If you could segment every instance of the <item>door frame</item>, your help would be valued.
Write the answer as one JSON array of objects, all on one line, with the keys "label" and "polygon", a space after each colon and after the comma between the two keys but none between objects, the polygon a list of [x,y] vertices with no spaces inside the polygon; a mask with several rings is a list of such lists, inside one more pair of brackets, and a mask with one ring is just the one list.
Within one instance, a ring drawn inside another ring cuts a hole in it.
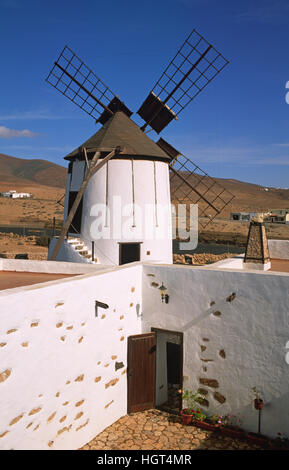
[{"label": "door frame", "polygon": [[[151,332],[154,332],[156,335],[156,346],[157,344],[157,333],[165,333],[174,335],[179,337],[180,339],[180,388],[182,391],[183,385],[183,379],[184,359],[184,333],[182,332],[164,329],[159,328],[151,327]],[[157,370],[157,362],[155,366],[156,368],[156,372]],[[156,377],[155,379],[155,388],[156,386]],[[156,389],[155,391],[155,398],[156,396]],[[157,359],[157,354],[156,356],[156,361]]]}]

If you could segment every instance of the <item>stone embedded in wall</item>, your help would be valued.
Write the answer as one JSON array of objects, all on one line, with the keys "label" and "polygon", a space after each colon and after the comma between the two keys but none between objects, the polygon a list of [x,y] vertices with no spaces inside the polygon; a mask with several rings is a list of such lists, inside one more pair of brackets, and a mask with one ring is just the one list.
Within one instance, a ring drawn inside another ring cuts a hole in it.
[{"label": "stone embedded in wall", "polygon": [[120,341],[123,341],[125,338],[123,335],[120,339]]},{"label": "stone embedded in wall", "polygon": [[51,422],[54,418],[56,414],[56,411],[54,412],[48,417],[47,422]]},{"label": "stone embedded in wall", "polygon": [[121,315],[120,318],[120,320],[124,319],[124,315]]},{"label": "stone embedded in wall", "polygon": [[28,414],[29,415],[33,415],[39,413],[41,411],[42,407],[37,407],[39,408],[35,408],[31,410]]},{"label": "stone embedded in wall", "polygon": [[70,431],[70,430],[72,426],[73,425],[69,425],[71,426],[65,427],[61,429],[57,432],[57,435],[61,435],[62,433],[68,431],[66,432]]},{"label": "stone embedded in wall", "polygon": [[210,362],[214,362],[214,360],[212,359],[207,359],[201,358],[202,363],[203,362],[207,362],[205,363]]},{"label": "stone embedded in wall", "polygon": [[84,377],[84,374],[82,374],[78,376],[75,380],[75,382],[79,382],[83,381]]},{"label": "stone embedded in wall", "polygon": [[64,401],[66,402],[62,403],[63,406],[67,406],[69,403],[69,401]]},{"label": "stone embedded in wall", "polygon": [[207,367],[203,366],[202,368],[204,372],[207,372]]},{"label": "stone embedded in wall", "polygon": [[76,431],[78,431],[87,425],[89,421],[89,419],[87,419],[87,421],[83,424],[76,428]]},{"label": "stone embedded in wall", "polygon": [[78,339],[78,343],[81,343],[83,341],[84,337],[82,336]]},{"label": "stone embedded in wall", "polygon": [[57,308],[64,305],[64,302],[59,302],[55,304],[55,308]]},{"label": "stone embedded in wall", "polygon": [[49,441],[48,444],[49,448],[50,446],[51,448],[54,443],[54,441]]},{"label": "stone embedded in wall", "polygon": [[155,277],[155,274],[150,273],[146,275],[149,277]]},{"label": "stone embedded in wall", "polygon": [[11,374],[11,370],[9,369],[8,369],[4,370],[4,371],[0,373],[0,383],[1,383],[7,380]]},{"label": "stone embedded in wall", "polygon": [[134,304],[132,303],[130,303],[130,307],[133,307]]},{"label": "stone embedded in wall", "polygon": [[224,349],[222,349],[219,351],[219,355],[224,359],[226,358],[226,353]]},{"label": "stone embedded in wall", "polygon": [[31,323],[30,327],[32,328],[33,327],[37,327],[39,324],[39,322],[37,321],[35,321]]},{"label": "stone embedded in wall", "polygon": [[20,346],[24,347],[28,347],[29,343],[30,342],[24,342],[20,344],[22,345]]},{"label": "stone embedded in wall", "polygon": [[205,342],[209,342],[209,339],[207,338],[203,338],[201,339]]},{"label": "stone embedded in wall", "polygon": [[107,368],[109,365],[109,363],[107,363],[103,366]]},{"label": "stone embedded in wall", "polygon": [[60,423],[64,422],[66,420],[67,416],[66,415],[61,418],[59,420]]},{"label": "stone embedded in wall", "polygon": [[159,284],[155,282],[153,282],[152,281],[151,286],[156,288],[159,287]]},{"label": "stone embedded in wall", "polygon": [[4,343],[0,343],[0,347],[4,347],[7,343],[3,342]]},{"label": "stone embedded in wall", "polygon": [[111,358],[113,360],[115,360],[117,357],[117,355],[112,355]]},{"label": "stone embedded in wall", "polygon": [[97,381],[98,383],[101,379],[100,375],[99,377],[96,377],[94,381],[97,383]]},{"label": "stone embedded in wall", "polygon": [[109,382],[105,384],[105,387],[106,389],[111,386],[114,386],[119,380],[120,379],[116,378],[109,381]]},{"label": "stone embedded in wall", "polygon": [[83,412],[79,412],[75,417],[74,420],[76,420],[80,419],[83,415],[84,413]]},{"label": "stone embedded in wall", "polygon": [[35,431],[40,427],[40,424],[36,425],[36,427],[32,430]]},{"label": "stone embedded in wall", "polygon": [[65,328],[68,330],[72,330],[73,329],[73,325],[71,325]]},{"label": "stone embedded in wall", "polygon": [[61,341],[63,341],[64,342],[66,338],[66,336],[62,336],[60,337]]},{"label": "stone embedded in wall", "polygon": [[1,435],[0,433],[0,438],[2,438],[10,432],[8,431],[3,432]]},{"label": "stone embedded in wall", "polygon": [[79,401],[75,404],[75,407],[77,407],[81,406],[84,402],[86,400],[83,399]]},{"label": "stone embedded in wall", "polygon": [[33,422],[31,422],[26,426],[26,430],[27,429],[32,426]]},{"label": "stone embedded in wall", "polygon": [[57,392],[55,396],[58,397],[60,396],[60,392]]},{"label": "stone embedded in wall", "polygon": [[203,385],[204,385],[208,386],[212,388],[218,388],[219,386],[219,384],[217,380],[216,379],[204,378],[199,378],[199,382]]},{"label": "stone embedded in wall", "polygon": [[14,328],[9,330],[5,333],[8,334],[6,335],[11,334],[17,331],[17,330],[18,329]]},{"label": "stone embedded in wall", "polygon": [[59,322],[56,324],[56,328],[59,328],[63,326],[63,322]]},{"label": "stone embedded in wall", "polygon": [[210,303],[210,307],[211,306],[215,305],[215,301],[211,301]]},{"label": "stone embedded in wall", "polygon": [[208,394],[208,390],[207,390],[203,388],[199,388],[197,392],[198,393],[202,395],[207,395]]},{"label": "stone embedded in wall", "polygon": [[115,401],[113,400],[106,405],[105,406],[104,408],[106,409]]},{"label": "stone embedded in wall", "polygon": [[83,322],[82,321],[81,326],[85,326],[85,322]]},{"label": "stone embedded in wall", "polygon": [[201,351],[203,352],[207,349],[206,346],[200,345]]},{"label": "stone embedded in wall", "polygon": [[197,398],[196,401],[202,406],[209,407],[209,401],[205,398]]},{"label": "stone embedded in wall", "polygon": [[131,290],[132,294],[135,290],[135,287],[132,287]]},{"label": "stone embedded in wall", "polygon": [[67,380],[66,382],[66,386],[67,385],[71,383],[70,380]]},{"label": "stone embedded in wall", "polygon": [[101,317],[101,319],[104,319],[106,316],[104,313]]},{"label": "stone embedded in wall", "polygon": [[122,362],[116,362],[115,365],[115,369],[116,371],[124,367],[124,363]]},{"label": "stone embedded in wall", "polygon": [[236,297],[236,293],[233,293],[229,295],[226,299],[227,302],[232,302]]},{"label": "stone embedded in wall", "polygon": [[214,316],[219,317],[221,316],[221,312],[219,311],[214,311],[213,314]]},{"label": "stone embedded in wall", "polygon": [[213,396],[215,397],[213,398],[221,404],[225,403],[226,399],[223,395],[217,392],[215,392]]},{"label": "stone embedded in wall", "polygon": [[24,414],[23,412],[22,414],[13,419],[9,424],[9,426],[11,426],[15,424],[23,418]]}]

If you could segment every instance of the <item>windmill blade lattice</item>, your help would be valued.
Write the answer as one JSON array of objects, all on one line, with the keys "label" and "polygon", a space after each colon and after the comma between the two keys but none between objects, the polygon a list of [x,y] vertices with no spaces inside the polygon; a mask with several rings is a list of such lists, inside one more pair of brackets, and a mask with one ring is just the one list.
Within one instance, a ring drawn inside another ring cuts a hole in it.
[{"label": "windmill blade lattice", "polygon": [[110,89],[68,46],[65,46],[46,79],[46,81],[97,121],[103,123],[113,115],[116,110],[121,110],[130,116],[132,113],[118,98]]},{"label": "windmill blade lattice", "polygon": [[230,62],[219,52],[202,36],[194,29],[185,41],[165,70],[138,111],[138,114],[144,119],[146,123],[143,127],[144,128],[148,125],[158,133],[173,119],[176,119],[179,114],[225,67]]},{"label": "windmill blade lattice", "polygon": [[235,196],[223,187],[214,179],[205,172],[188,158],[180,154],[170,162],[170,177],[171,197],[172,203],[191,204],[198,204],[199,225],[204,228],[216,217],[218,216],[233,199]]}]

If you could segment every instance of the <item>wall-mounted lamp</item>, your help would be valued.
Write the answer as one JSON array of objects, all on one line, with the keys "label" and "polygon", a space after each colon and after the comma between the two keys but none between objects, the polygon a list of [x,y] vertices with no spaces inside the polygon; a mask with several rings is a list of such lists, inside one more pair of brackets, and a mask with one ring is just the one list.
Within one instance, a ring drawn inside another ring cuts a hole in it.
[{"label": "wall-mounted lamp", "polygon": [[161,295],[162,302],[168,303],[169,301],[169,295],[167,293],[167,289],[164,285],[163,282],[162,284],[159,288]]},{"label": "wall-mounted lamp", "polygon": [[98,317],[98,309],[99,307],[102,308],[106,309],[109,308],[109,305],[98,301],[96,299],[95,302],[95,317]]}]

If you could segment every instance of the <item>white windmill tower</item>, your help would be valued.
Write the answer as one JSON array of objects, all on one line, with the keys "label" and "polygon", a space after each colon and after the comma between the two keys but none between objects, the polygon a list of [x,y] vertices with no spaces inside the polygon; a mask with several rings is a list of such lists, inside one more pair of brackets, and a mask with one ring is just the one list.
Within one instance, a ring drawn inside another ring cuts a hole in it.
[{"label": "white windmill tower", "polygon": [[46,80],[103,126],[100,130],[65,158],[70,161],[67,177],[64,214],[65,222],[60,237],[52,240],[49,251],[49,258],[64,261],[97,262],[103,264],[122,264],[133,261],[157,261],[163,263],[172,263],[172,237],[171,202],[199,203],[200,222],[206,226],[234,197],[196,165],[161,138],[156,143],[145,134],[147,127],[159,134],[210,81],[227,65],[228,61],[197,32],[193,30],[166,69],[138,111],[145,123],[141,128],[129,117],[133,114],[118,98],[84,63],[71,49],[65,46]]}]

